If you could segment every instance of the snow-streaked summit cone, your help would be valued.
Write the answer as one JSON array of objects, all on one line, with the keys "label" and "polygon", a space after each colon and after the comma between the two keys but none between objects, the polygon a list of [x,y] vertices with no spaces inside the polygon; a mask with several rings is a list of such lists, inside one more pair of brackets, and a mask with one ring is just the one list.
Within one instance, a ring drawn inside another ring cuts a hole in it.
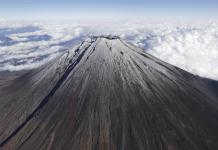
[{"label": "snow-streaked summit cone", "polygon": [[110,36],[90,37],[74,48],[55,60],[37,69],[25,72],[20,75],[13,73],[0,78],[0,149],[7,150],[79,150],[218,150],[218,97],[216,94],[218,87],[218,83],[214,81],[200,78],[190,74],[174,66],[168,64],[150,55],[145,53],[140,49],[124,41],[118,37]]}]

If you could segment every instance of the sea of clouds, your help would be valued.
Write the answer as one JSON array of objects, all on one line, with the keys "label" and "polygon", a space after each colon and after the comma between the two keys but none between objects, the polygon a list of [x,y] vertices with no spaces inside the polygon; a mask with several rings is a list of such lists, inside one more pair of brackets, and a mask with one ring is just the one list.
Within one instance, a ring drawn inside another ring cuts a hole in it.
[{"label": "sea of clouds", "polygon": [[47,22],[45,21],[41,22],[7,21],[0,18],[0,71],[15,71],[27,69],[32,69],[38,67],[55,58],[71,47],[80,42],[84,39],[91,35],[118,35],[122,38],[142,48],[147,52],[169,63],[179,67],[187,71],[200,76],[213,79],[218,80],[218,23],[210,21],[198,22],[174,22],[152,21],[139,21],[135,20],[127,21],[114,20],[94,21],[63,21],[59,22],[57,21]]}]

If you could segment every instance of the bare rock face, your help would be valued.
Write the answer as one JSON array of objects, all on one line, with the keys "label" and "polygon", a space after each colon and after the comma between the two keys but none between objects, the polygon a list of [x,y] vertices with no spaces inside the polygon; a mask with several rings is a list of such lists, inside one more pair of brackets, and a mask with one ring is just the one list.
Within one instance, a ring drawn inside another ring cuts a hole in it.
[{"label": "bare rock face", "polygon": [[83,42],[57,59],[37,69],[25,72],[20,75],[7,75],[0,78],[0,149],[5,150],[116,150],[218,150],[218,97],[216,94],[218,90],[218,82],[200,78],[190,74],[178,68],[161,61],[154,57],[145,53],[140,49],[116,37],[102,37],[92,37]]}]

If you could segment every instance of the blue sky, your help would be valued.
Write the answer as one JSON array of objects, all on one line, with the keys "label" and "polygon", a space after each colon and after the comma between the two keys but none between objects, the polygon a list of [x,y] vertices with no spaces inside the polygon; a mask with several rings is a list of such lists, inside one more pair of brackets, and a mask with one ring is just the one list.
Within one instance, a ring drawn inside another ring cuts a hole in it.
[{"label": "blue sky", "polygon": [[0,18],[11,19],[35,20],[40,19],[50,19],[55,20],[63,19],[98,18],[106,19],[109,18],[138,18],[159,19],[173,18],[177,19],[188,18],[194,18],[207,19],[218,18],[218,0],[154,0],[106,0],[108,1],[100,0],[0,0]]}]

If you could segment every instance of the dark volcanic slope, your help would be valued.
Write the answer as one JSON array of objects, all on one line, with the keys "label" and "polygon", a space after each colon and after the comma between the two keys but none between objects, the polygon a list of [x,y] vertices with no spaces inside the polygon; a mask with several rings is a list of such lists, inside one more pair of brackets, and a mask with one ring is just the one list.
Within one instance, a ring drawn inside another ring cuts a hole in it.
[{"label": "dark volcanic slope", "polygon": [[182,70],[161,61],[145,53],[141,50],[123,41],[116,37],[92,37],[51,63],[45,65],[38,69],[26,72],[21,75],[8,75],[1,78],[0,83],[0,149],[7,150],[13,149],[25,150],[138,150],[218,150],[218,99],[216,93],[218,85],[216,82],[194,76]]}]

